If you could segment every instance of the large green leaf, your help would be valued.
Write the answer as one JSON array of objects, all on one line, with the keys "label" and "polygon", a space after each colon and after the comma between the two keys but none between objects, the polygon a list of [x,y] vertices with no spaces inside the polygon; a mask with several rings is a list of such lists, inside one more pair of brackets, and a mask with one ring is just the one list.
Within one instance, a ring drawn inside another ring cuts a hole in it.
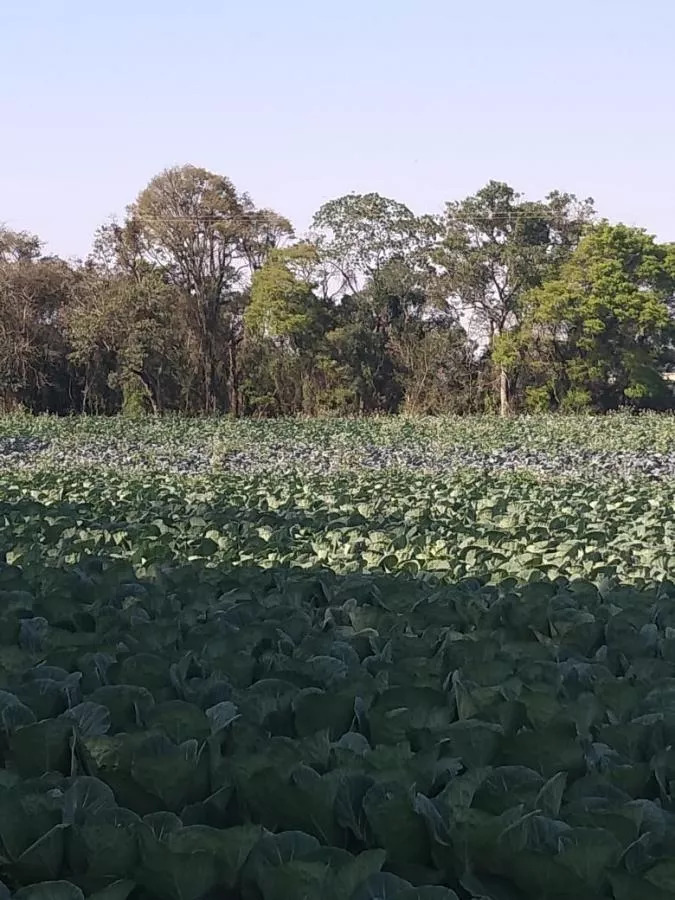
[{"label": "large green leaf", "polygon": [[167,900],[199,900],[218,884],[217,864],[209,853],[170,854],[165,851],[144,856],[137,876],[138,880],[152,896],[161,897]]},{"label": "large green leaf", "polygon": [[245,891],[253,889],[259,890],[263,884],[269,882],[270,872],[274,872],[277,867],[300,861],[311,861],[311,856],[319,850],[320,845],[317,839],[302,832],[291,831],[273,835],[265,835],[252,849],[242,871],[241,876]]},{"label": "large green leaf", "polygon": [[89,700],[106,707],[109,711],[111,719],[111,726],[113,731],[127,731],[142,725],[154,704],[154,699],[151,693],[144,687],[133,685],[117,684],[119,685],[106,685],[99,688],[90,695]]},{"label": "large green leaf", "polygon": [[647,871],[645,875],[647,882],[660,890],[675,894],[675,859],[665,859],[657,863]]},{"label": "large green leaf", "polygon": [[410,793],[400,784],[384,782],[375,784],[368,790],[363,799],[363,808],[376,845],[385,849],[390,860],[399,863],[408,862],[422,865],[426,863],[429,857],[429,840],[423,819],[416,813]]},{"label": "large green leaf", "polygon": [[339,900],[343,897],[351,897],[354,891],[364,882],[379,873],[386,860],[386,852],[381,850],[365,850],[339,867],[333,876],[331,883],[332,899]]},{"label": "large green leaf", "polygon": [[57,771],[66,775],[70,774],[72,764],[71,741],[73,734],[73,723],[61,718],[49,719],[22,727],[15,731],[9,742],[11,758],[14,766],[22,777],[40,776],[44,773]]},{"label": "large green leaf", "polygon": [[73,884],[67,881],[49,881],[38,884],[34,884],[20,889],[14,896],[18,900],[84,900],[84,895],[80,889]]},{"label": "large green leaf", "polygon": [[535,804],[544,784],[544,779],[536,772],[524,766],[502,766],[493,769],[482,782],[473,799],[474,806],[497,815],[515,806],[519,803],[524,803],[529,806]]},{"label": "large green leaf", "polygon": [[559,772],[549,778],[539,791],[535,800],[535,806],[540,809],[546,816],[557,817],[560,811],[562,800],[567,782],[567,773],[563,772]]},{"label": "large green leaf", "polygon": [[136,886],[135,881],[125,880],[118,880],[88,896],[88,900],[126,900],[134,890]]},{"label": "large green leaf", "polygon": [[237,792],[252,814],[270,830],[286,829],[291,830],[301,830],[314,835],[328,845],[340,843],[340,830],[336,822],[334,812],[334,802],[339,783],[337,778],[331,774],[320,776],[312,767],[301,765],[293,768],[288,778],[273,767],[273,760],[270,756],[270,764],[252,777],[238,784]]},{"label": "large green leaf", "polygon": [[62,816],[62,779],[58,776],[50,776],[29,781],[20,781],[0,795],[0,845],[11,860],[17,860],[25,850],[38,841],[54,827],[61,824]]},{"label": "large green leaf", "polygon": [[194,704],[181,700],[171,700],[157,705],[149,711],[146,721],[149,728],[161,730],[173,742],[178,745],[190,739],[205,740],[210,734],[209,722],[203,711]]},{"label": "large green leaf", "polygon": [[502,730],[499,725],[474,719],[469,719],[453,723],[447,728],[445,742],[449,753],[453,756],[461,759],[467,767],[482,767],[491,763],[497,753],[502,737]]},{"label": "large green leaf", "polygon": [[24,882],[40,880],[48,881],[57,878],[61,872],[65,849],[65,837],[66,825],[56,825],[45,833],[19,856],[14,867],[14,871],[19,879]]},{"label": "large green leaf", "polygon": [[80,776],[71,780],[63,798],[63,824],[80,824],[104,810],[112,809],[115,805],[115,798],[109,787],[103,782],[96,778]]},{"label": "large green leaf", "polygon": [[165,738],[151,739],[134,751],[131,762],[130,775],[139,786],[162,801],[169,810],[178,811],[186,804],[204,799],[207,795],[209,786],[208,761],[203,748],[194,739],[177,746]]},{"label": "large green leaf", "polygon": [[19,728],[36,722],[36,717],[34,713],[30,708],[20,701],[18,697],[13,694],[0,689],[0,730],[4,735],[9,736]]},{"label": "large green leaf", "polygon": [[614,900],[633,900],[637,898],[648,900],[675,900],[675,891],[665,890],[654,884],[648,882],[643,878],[620,871],[616,871],[609,874],[612,887]]},{"label": "large green leaf", "polygon": [[138,846],[137,831],[140,820],[138,816],[126,808],[108,807],[90,811],[80,824],[72,826],[67,835],[66,852],[71,871],[97,877],[114,878],[122,878],[133,875],[138,859]]},{"label": "large green leaf", "polygon": [[622,847],[612,833],[600,828],[575,828],[561,837],[557,861],[563,866],[571,871],[590,889],[599,889],[606,880],[608,871],[614,867],[620,858]]},{"label": "large green leaf", "polygon": [[111,725],[110,713],[107,707],[90,701],[85,701],[65,711],[63,715],[63,719],[72,719],[75,723],[78,735],[85,738],[99,736],[107,734]]},{"label": "large green leaf", "polygon": [[251,851],[261,838],[262,830],[259,826],[251,825],[237,826],[224,829],[217,829],[201,825],[195,825],[176,830],[169,835],[167,846],[169,853],[186,854],[209,854],[215,862],[219,882],[233,889]]},{"label": "large green leaf", "polygon": [[352,895],[350,900],[393,900],[400,897],[403,891],[412,887],[407,881],[389,873],[379,873],[369,877]]},{"label": "large green leaf", "polygon": [[300,897],[310,900],[321,900],[328,896],[331,873],[329,865],[325,862],[301,860],[296,860],[280,864],[272,869],[266,869],[261,872],[257,883],[263,900],[295,900]]},{"label": "large green leaf", "polygon": [[368,839],[367,834],[367,816],[363,804],[364,798],[374,783],[373,777],[361,774],[355,773],[346,775],[340,778],[335,798],[334,810],[337,822],[342,828],[349,829],[356,839],[366,843]]},{"label": "large green leaf", "polygon": [[348,732],[354,718],[354,695],[349,692],[334,691],[329,694],[325,691],[318,688],[306,688],[298,693],[293,700],[293,708],[295,719],[295,724],[298,735],[305,736],[327,729],[332,739],[336,740],[342,735]]}]

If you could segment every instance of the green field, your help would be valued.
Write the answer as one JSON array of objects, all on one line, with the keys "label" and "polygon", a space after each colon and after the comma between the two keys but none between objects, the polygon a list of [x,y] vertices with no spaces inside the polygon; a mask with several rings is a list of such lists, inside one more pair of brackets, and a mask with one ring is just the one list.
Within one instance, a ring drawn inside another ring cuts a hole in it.
[{"label": "green field", "polygon": [[0,423],[0,870],[9,895],[31,900],[200,900],[547,900],[675,900],[675,417],[615,416],[603,418],[407,419],[275,421],[5,418]]}]

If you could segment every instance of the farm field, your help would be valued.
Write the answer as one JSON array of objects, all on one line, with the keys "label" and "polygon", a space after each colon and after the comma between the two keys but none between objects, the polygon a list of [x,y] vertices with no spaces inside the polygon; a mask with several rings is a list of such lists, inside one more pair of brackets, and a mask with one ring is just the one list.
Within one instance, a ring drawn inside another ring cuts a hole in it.
[{"label": "farm field", "polygon": [[237,422],[226,420],[0,419],[0,759],[0,896],[36,900],[216,900],[572,900],[675,900],[675,419],[667,416],[614,417]]}]

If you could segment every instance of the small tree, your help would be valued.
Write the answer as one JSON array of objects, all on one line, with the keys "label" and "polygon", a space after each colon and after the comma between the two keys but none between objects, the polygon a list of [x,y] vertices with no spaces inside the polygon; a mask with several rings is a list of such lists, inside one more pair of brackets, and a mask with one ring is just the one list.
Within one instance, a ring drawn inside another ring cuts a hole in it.
[{"label": "small tree", "polygon": [[[266,263],[253,274],[249,302],[244,312],[245,342],[244,352],[249,365],[256,368],[246,382],[246,392],[249,404],[282,413],[311,412],[309,383],[323,332],[325,313],[314,292],[311,273],[317,259],[316,249],[308,244],[299,244],[289,248],[270,251]],[[252,343],[257,347],[258,353],[250,353]]]}]

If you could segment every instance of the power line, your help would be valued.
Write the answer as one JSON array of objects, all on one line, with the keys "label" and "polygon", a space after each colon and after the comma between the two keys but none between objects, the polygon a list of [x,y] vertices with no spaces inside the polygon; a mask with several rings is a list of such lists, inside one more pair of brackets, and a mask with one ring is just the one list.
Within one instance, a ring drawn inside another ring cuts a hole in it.
[{"label": "power line", "polygon": [[[229,217],[209,216],[143,216],[141,221],[162,222],[172,221],[194,223],[200,222],[207,223],[244,223],[251,224],[252,218],[244,215],[238,215]],[[534,214],[517,214],[501,213],[481,217],[477,220],[487,224],[494,222],[531,220],[546,221],[546,216]],[[473,223],[463,222],[468,225]]]}]

